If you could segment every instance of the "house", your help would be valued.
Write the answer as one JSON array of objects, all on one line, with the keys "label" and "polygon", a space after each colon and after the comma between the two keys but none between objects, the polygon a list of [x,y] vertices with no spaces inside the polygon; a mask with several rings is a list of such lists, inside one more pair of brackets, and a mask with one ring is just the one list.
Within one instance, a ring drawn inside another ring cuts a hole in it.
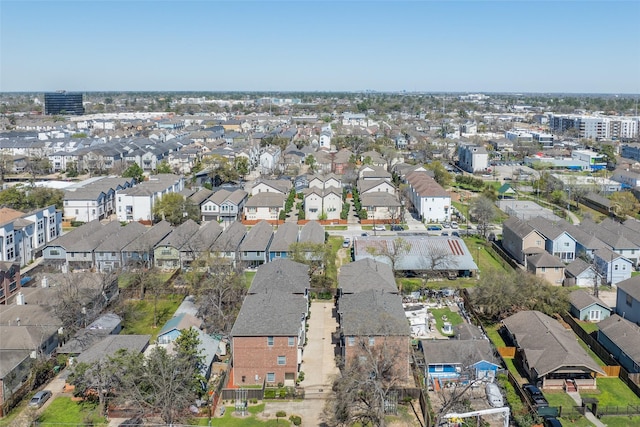
[{"label": "house", "polygon": [[563,283],[564,286],[568,286],[593,287],[596,281],[600,282],[601,278],[592,264],[585,262],[582,258],[577,258],[565,267],[565,279]]},{"label": "house", "polygon": [[359,180],[357,186],[359,194],[362,195],[366,193],[385,192],[394,195],[396,194],[396,189],[393,184],[386,180]]},{"label": "house", "polygon": [[247,200],[243,210],[244,220],[251,221],[255,221],[266,220],[274,222],[279,220],[280,211],[284,209],[287,195],[277,192],[262,192],[254,195]]},{"label": "house", "polygon": [[342,148],[333,155],[333,159],[332,172],[338,175],[342,175],[346,173],[348,169],[352,164],[355,165],[355,156],[353,152],[346,148]]},{"label": "house", "polygon": [[615,313],[628,320],[637,324],[640,324],[640,276],[632,276],[632,277],[617,284],[616,303]]},{"label": "house", "polygon": [[596,237],[600,240],[613,251],[631,261],[634,266],[638,265],[638,258],[640,255],[640,239],[636,242],[631,241],[627,236],[634,238],[631,236],[638,236],[637,232],[630,230],[623,225],[610,219],[604,219],[601,223],[597,224],[591,220],[585,218],[577,227],[584,231]]},{"label": "house", "polygon": [[236,221],[226,228],[219,237],[218,237],[210,248],[211,254],[216,257],[228,260],[235,266],[236,262],[240,260],[239,249],[240,244],[247,233],[246,225],[245,227],[241,222]]},{"label": "house", "polygon": [[476,145],[471,143],[461,143],[458,146],[458,164],[460,168],[470,173],[486,171],[488,167],[488,154],[485,147]]},{"label": "house", "polygon": [[640,373],[640,327],[631,321],[614,313],[613,315],[603,320],[598,323],[597,341],[617,360],[620,365],[626,369],[629,373],[636,374]]},{"label": "house", "polygon": [[526,265],[526,255],[528,254],[545,251],[545,239],[543,235],[526,222],[521,220],[516,217],[511,217],[503,222],[502,242],[502,246],[505,251],[520,264]]},{"label": "house", "polygon": [[582,289],[573,291],[569,295],[570,309],[570,313],[573,317],[583,321],[598,322],[607,318],[611,315],[612,309],[599,299],[590,293]]},{"label": "house", "polygon": [[239,248],[240,256],[240,260],[244,262],[250,267],[256,267],[268,261],[268,250],[273,237],[273,228],[267,221],[261,221],[250,229],[246,236],[240,244]]},{"label": "house", "polygon": [[305,323],[308,312],[308,300],[306,295],[309,287],[308,267],[288,260],[277,260],[259,267],[231,331],[233,378],[236,386],[263,385],[275,385],[279,383],[289,386],[295,385],[299,372],[305,338]]},{"label": "house", "polygon": [[5,304],[15,295],[17,295],[21,288],[20,265],[16,262],[0,262],[0,304]]},{"label": "house", "polygon": [[418,345],[424,356],[425,364],[425,380],[428,386],[436,390],[440,390],[446,381],[463,382],[484,381],[493,382],[500,367],[500,363],[495,355],[490,342],[485,339],[470,339],[466,340],[453,339],[449,340],[420,340]]},{"label": "house", "polygon": [[158,333],[157,339],[157,343],[162,344],[167,344],[174,341],[178,338],[183,330],[187,330],[191,328],[200,329],[202,325],[202,320],[188,313],[180,313],[175,315],[165,323]]},{"label": "house", "polygon": [[323,227],[316,221],[309,221],[304,225],[300,231],[299,242],[308,242],[316,244],[325,244],[325,232]]},{"label": "house", "polygon": [[124,269],[135,268],[150,268],[154,263],[153,258],[155,246],[167,236],[173,230],[169,222],[163,220],[155,224],[149,228],[141,235],[122,248],[122,261]]},{"label": "house", "polygon": [[81,353],[108,335],[115,335],[120,333],[123,327],[122,322],[122,318],[114,313],[106,313],[85,327],[81,329],[70,339],[60,346],[56,351],[58,354],[77,355]]},{"label": "house", "polygon": [[367,212],[366,220],[371,220],[383,222],[400,222],[401,218],[401,204],[397,199],[396,195],[385,192],[373,192],[369,193],[361,194],[360,199],[362,208]]},{"label": "house", "polygon": [[303,204],[304,202],[305,219],[312,220],[319,220],[323,219],[330,220],[335,220],[340,219],[343,204],[342,197],[342,191],[336,187],[327,187],[322,189],[311,185],[309,188],[303,190],[304,197]]},{"label": "house", "polygon": [[434,222],[443,222],[450,221],[451,217],[451,195],[431,177],[427,172],[416,171],[407,174],[405,179],[408,186],[408,191],[411,204],[413,208],[421,220],[429,223]]},{"label": "house", "polygon": [[266,174],[273,172],[275,170],[279,163],[281,155],[281,151],[279,147],[271,146],[264,149],[261,153],[259,157],[259,161],[260,169],[261,173]]},{"label": "house", "polygon": [[622,168],[618,168],[612,173],[611,179],[617,182],[621,183],[622,189],[635,188],[640,186],[640,173],[631,170]]},{"label": "house", "polygon": [[124,222],[137,221],[151,221],[153,218],[153,209],[157,201],[164,195],[170,193],[177,193],[183,190],[184,186],[184,177],[170,174],[151,175],[148,180],[141,183],[132,188],[120,190],[116,192],[117,219]]},{"label": "house", "polygon": [[176,227],[154,247],[154,263],[155,267],[166,270],[172,270],[181,267],[181,251],[188,243],[192,237],[199,229],[199,225],[189,218],[188,220]]},{"label": "house", "polygon": [[564,262],[570,262],[575,259],[576,249],[576,242],[575,238],[548,219],[538,216],[527,221],[527,223],[545,238],[545,250],[550,254],[560,259]]},{"label": "house", "polygon": [[620,282],[630,278],[633,270],[633,264],[630,260],[606,247],[596,250],[594,253],[594,263],[597,273],[605,280],[607,284],[616,285]]},{"label": "house", "polygon": [[326,175],[313,175],[308,177],[308,187],[313,188],[324,189],[331,188],[342,189],[342,183],[340,179],[335,174],[331,173]]},{"label": "house", "polygon": [[[373,357],[377,360],[394,360],[392,371],[401,385],[413,381],[410,366],[410,328],[404,313],[401,296],[398,292],[390,268],[372,259],[349,264],[350,268],[345,272],[341,271],[338,278],[338,286],[341,290],[337,302],[337,309],[340,335],[341,355],[346,366],[361,363],[362,359]],[[358,277],[378,277],[378,281],[360,280],[361,284],[354,283],[354,275]],[[377,363],[369,359],[367,363]],[[378,266],[382,271],[378,274]]]},{"label": "house", "polygon": [[138,222],[132,222],[119,229],[107,239],[106,239],[94,249],[95,265],[98,271],[103,272],[108,272],[120,269],[124,266],[122,255],[123,249],[129,244],[143,235],[147,231],[147,227]]},{"label": "house", "polygon": [[269,247],[269,261],[272,261],[276,259],[290,258],[290,246],[298,241],[299,230],[297,224],[290,222],[278,226],[270,246]]},{"label": "house", "polygon": [[80,354],[76,359],[77,363],[93,364],[107,357],[111,357],[120,351],[127,351],[133,353],[143,353],[148,346],[151,336],[149,335],[108,335],[85,351]]},{"label": "house", "polygon": [[[387,171],[385,167],[380,166],[376,166],[364,165],[358,172],[358,181],[363,180],[385,180],[390,182],[392,178],[392,174]],[[386,161],[385,164],[386,167]]]},{"label": "house", "polygon": [[[119,221],[111,221],[105,224],[101,224],[98,220],[87,223],[92,225],[89,229],[84,231],[89,231],[88,234],[83,235],[81,239],[75,239],[76,235],[64,240],[65,244],[64,248],[66,253],[65,267],[69,270],[88,270],[96,267],[95,260],[95,249],[99,247],[104,241],[117,234],[122,227]],[[44,249],[50,249],[56,244],[57,240],[51,243],[52,246],[48,246]],[[53,251],[49,250],[49,254],[53,254]],[[64,235],[61,239],[66,237],[68,235]]]},{"label": "house", "polygon": [[281,194],[286,195],[290,192],[292,185],[291,180],[279,179],[275,180],[261,179],[254,184],[251,190],[250,196],[254,196],[260,193],[269,192],[273,192]]},{"label": "house", "polygon": [[408,236],[401,236],[408,246],[407,250],[403,248],[400,257],[394,253],[397,249],[395,241],[396,237],[390,236],[364,236],[355,238],[353,244],[353,258],[356,262],[362,259],[369,258],[391,265],[392,261],[391,257],[395,257],[394,270],[412,274],[440,275],[450,277],[469,277],[476,272],[478,268],[463,240],[455,237],[439,236]]},{"label": "house", "polygon": [[558,258],[546,252],[529,255],[526,260],[527,271],[540,277],[555,285],[562,285],[565,275],[565,264]]},{"label": "house", "polygon": [[503,326],[506,334],[511,342],[517,349],[516,357],[520,362],[529,380],[534,384],[541,383],[543,389],[554,389],[563,390],[566,386],[566,380],[574,380],[579,392],[584,389],[596,389],[596,374],[605,374],[602,369],[580,345],[572,331],[565,328],[556,320],[538,311],[525,310],[517,313],[503,320]]},{"label": "house", "polygon": [[180,262],[182,269],[189,269],[195,263],[200,263],[197,265],[202,266],[210,256],[210,248],[216,240],[223,232],[223,228],[216,222],[204,222],[200,227],[196,233],[192,235],[186,243],[180,249]]}]

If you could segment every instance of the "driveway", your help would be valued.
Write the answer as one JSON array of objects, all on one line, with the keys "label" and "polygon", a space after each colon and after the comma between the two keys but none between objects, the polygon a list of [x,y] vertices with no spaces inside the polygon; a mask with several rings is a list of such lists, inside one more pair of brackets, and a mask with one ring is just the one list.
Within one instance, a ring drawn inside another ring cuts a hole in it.
[{"label": "driveway", "polygon": [[274,418],[277,411],[282,410],[287,413],[287,418],[293,414],[301,416],[303,426],[321,426],[323,419],[322,415],[326,401],[332,392],[332,378],[339,373],[335,361],[334,344],[332,340],[332,335],[337,329],[338,324],[333,315],[334,302],[318,301],[311,304],[307,345],[304,350],[301,368],[305,375],[301,385],[305,390],[305,399],[300,402],[289,401],[283,402],[267,402],[263,415],[270,418]]},{"label": "driveway", "polygon": [[54,399],[60,396],[72,397],[72,393],[68,392],[64,392],[63,388],[66,382],[66,379],[69,373],[69,367],[60,373],[45,386],[41,390],[49,390],[52,392],[52,396],[44,403],[42,407],[35,410],[27,406],[22,411],[12,422],[12,427],[29,427],[33,424],[31,422],[34,418],[34,412],[39,415],[49,406]]}]

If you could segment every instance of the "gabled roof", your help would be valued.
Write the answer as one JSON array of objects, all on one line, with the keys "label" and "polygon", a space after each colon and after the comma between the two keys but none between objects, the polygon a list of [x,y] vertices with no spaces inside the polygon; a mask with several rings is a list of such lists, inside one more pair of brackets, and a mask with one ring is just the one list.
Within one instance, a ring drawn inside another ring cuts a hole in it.
[{"label": "gabled roof", "polygon": [[268,179],[262,179],[254,183],[254,188],[260,184],[264,184],[284,194],[288,194],[292,186],[291,180],[277,179],[272,180]]},{"label": "gabled roof", "polygon": [[531,255],[527,257],[527,264],[531,265],[537,268],[565,268],[565,264],[558,258],[552,255],[545,251],[539,254]]},{"label": "gabled roof", "polygon": [[242,306],[231,331],[231,337],[278,336],[298,336],[308,309],[307,300],[303,295],[273,291],[264,293],[249,294],[245,297]]},{"label": "gabled roof", "polygon": [[426,172],[419,171],[415,171],[406,175],[405,180],[419,197],[450,197],[450,193],[448,192],[441,186]]},{"label": "gabled roof", "polygon": [[143,235],[148,229],[142,224],[138,222],[129,222],[126,226],[122,227],[112,234],[94,249],[97,252],[119,252],[131,242]]},{"label": "gabled roof", "polygon": [[229,227],[225,229],[221,235],[216,239],[210,250],[213,252],[233,252],[237,251],[247,232],[245,225],[238,221],[234,221]]},{"label": "gabled roof", "polygon": [[633,276],[630,278],[617,283],[617,288],[623,291],[637,301],[640,301],[640,276]]},{"label": "gabled roof", "polygon": [[202,324],[202,321],[196,317],[186,313],[180,313],[167,321],[163,326],[157,335],[159,336],[169,332],[173,330],[184,330],[193,327],[196,329],[200,328]]},{"label": "gabled roof", "polygon": [[360,195],[361,203],[363,207],[367,207],[371,206],[378,207],[397,207],[401,206],[395,194],[384,192],[373,192],[369,193],[364,193]]},{"label": "gabled roof", "polygon": [[213,191],[205,188],[204,188],[187,197],[196,205],[199,206],[213,194]]},{"label": "gabled roof", "polygon": [[359,180],[357,184],[358,190],[361,194],[374,188],[378,186],[386,184],[388,186],[394,187],[392,183],[384,179],[374,179],[370,180]]},{"label": "gabled roof", "polygon": [[149,343],[151,335],[109,335],[89,348],[89,349],[82,353],[77,358],[77,362],[92,364],[106,357],[113,356],[118,350],[125,350],[142,353]]},{"label": "gabled roof", "polygon": [[607,247],[602,248],[598,249],[594,252],[594,256],[608,263],[618,259],[622,259],[632,263],[632,262],[623,256],[614,251]]},{"label": "gabled roof", "polygon": [[164,239],[158,243],[157,247],[164,246],[169,246],[178,249],[182,248],[199,229],[199,225],[194,221],[190,219],[181,224],[176,228],[168,235]]},{"label": "gabled roof", "polygon": [[193,234],[186,244],[181,249],[181,251],[191,251],[199,253],[200,252],[207,251],[213,244],[223,231],[222,227],[216,221],[210,221],[202,224],[197,232]]},{"label": "gabled roof", "polygon": [[213,193],[208,197],[207,201],[210,201],[217,205],[221,205],[229,196],[231,192],[225,189],[221,189]]},{"label": "gabled roof", "polygon": [[286,222],[278,227],[273,237],[273,239],[269,248],[269,252],[288,252],[291,244],[298,241],[298,227],[296,223]]},{"label": "gabled roof", "polygon": [[302,227],[299,238],[299,242],[309,242],[319,244],[325,243],[325,232],[323,227],[316,221],[310,221]]},{"label": "gabled roof", "polygon": [[102,223],[97,219],[82,225],[55,239],[48,244],[47,247],[56,247],[69,248],[76,242],[94,234],[104,227]]},{"label": "gabled roof", "polygon": [[81,238],[83,239],[73,240],[66,245],[65,248],[67,252],[90,252],[92,251],[106,240],[117,234],[122,227],[121,226],[119,221],[111,221],[97,229],[92,233]]},{"label": "gabled roof", "polygon": [[582,289],[573,291],[569,295],[569,300],[571,304],[578,310],[582,310],[592,305],[596,304],[602,307],[610,310],[610,308],[601,300]]},{"label": "gabled roof", "polygon": [[628,320],[616,314],[614,314],[609,317],[601,321],[597,325],[600,333],[605,335],[619,348],[638,365],[640,365],[640,327]]},{"label": "gabled roof", "polygon": [[147,252],[152,251],[154,247],[172,231],[172,228],[169,222],[162,220],[145,231],[145,233],[132,241],[121,250],[124,252]]},{"label": "gabled roof", "polygon": [[393,293],[398,293],[398,291],[391,265],[368,258],[367,258],[342,265],[338,277],[338,286],[342,291],[343,294],[348,294],[357,293],[373,289],[384,292]]},{"label": "gabled roof", "polygon": [[504,325],[516,339],[518,347],[523,351],[529,366],[536,371],[538,376],[542,377],[564,367],[582,367],[598,373],[604,373],[600,367],[578,343],[572,331],[566,329],[556,320],[538,311],[525,310],[515,314],[503,320]]},{"label": "gabled roof", "polygon": [[495,365],[500,366],[489,341],[485,339],[465,340],[450,339],[448,340],[421,340],[421,344],[425,359],[426,364],[462,364],[465,368],[476,363],[484,360]]},{"label": "gabled roof", "polygon": [[305,264],[295,262],[288,259],[278,259],[271,262],[261,265],[258,269],[248,292],[250,294],[264,293],[273,291],[278,292],[296,294],[305,294],[310,287],[309,266]]},{"label": "gabled roof", "polygon": [[498,194],[502,195],[509,194],[516,194],[516,192],[513,188],[509,183],[505,183],[497,190]]},{"label": "gabled roof", "polygon": [[516,217],[510,217],[503,222],[503,229],[507,229],[514,233],[518,238],[522,239],[526,238],[530,233],[536,233],[543,237],[541,233],[536,231],[533,227],[526,222],[522,221]]},{"label": "gabled roof", "polygon": [[577,277],[586,271],[591,269],[593,274],[595,274],[595,271],[592,265],[588,263],[580,258],[576,258],[569,264],[565,268],[565,272],[574,277]]},{"label": "gabled roof", "polygon": [[266,251],[273,236],[273,228],[267,221],[261,221],[250,229],[245,238],[240,245],[240,252],[257,251]]}]

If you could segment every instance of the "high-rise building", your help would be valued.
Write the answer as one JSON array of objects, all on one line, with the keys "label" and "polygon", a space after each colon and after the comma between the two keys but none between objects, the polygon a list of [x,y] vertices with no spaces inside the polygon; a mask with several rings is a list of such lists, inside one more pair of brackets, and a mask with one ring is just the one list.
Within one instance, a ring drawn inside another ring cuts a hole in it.
[{"label": "high-rise building", "polygon": [[74,93],[63,91],[44,93],[45,107],[45,115],[59,114],[82,115],[84,114],[83,99],[83,93]]}]

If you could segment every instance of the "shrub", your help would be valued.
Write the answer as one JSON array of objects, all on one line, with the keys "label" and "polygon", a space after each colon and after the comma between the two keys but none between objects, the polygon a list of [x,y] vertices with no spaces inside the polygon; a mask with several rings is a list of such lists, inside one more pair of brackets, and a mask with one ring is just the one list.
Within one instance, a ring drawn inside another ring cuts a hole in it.
[{"label": "shrub", "polygon": [[264,398],[267,399],[275,399],[276,395],[276,390],[274,389],[265,389],[264,394]]},{"label": "shrub", "polygon": [[304,381],[305,375],[303,371],[300,371],[298,377],[298,382],[300,382]]},{"label": "shrub", "polygon": [[295,415],[291,415],[289,418],[290,422],[296,426],[300,426],[302,421],[300,416]]},{"label": "shrub", "polygon": [[278,410],[280,411],[277,411],[275,415],[276,415],[277,418],[282,418],[286,417],[286,412],[282,410]]},{"label": "shrub", "polygon": [[283,221],[286,220],[286,211],[284,210],[280,210],[279,215],[279,220]]}]

